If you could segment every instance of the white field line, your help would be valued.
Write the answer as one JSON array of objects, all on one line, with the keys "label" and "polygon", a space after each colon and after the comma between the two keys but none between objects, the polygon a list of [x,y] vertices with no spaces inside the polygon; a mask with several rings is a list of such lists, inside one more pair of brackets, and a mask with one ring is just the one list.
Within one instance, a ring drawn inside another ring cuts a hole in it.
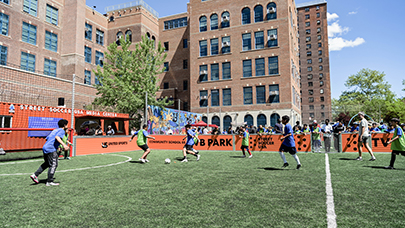
[{"label": "white field line", "polygon": [[328,155],[329,154],[325,153],[325,159],[326,179],[326,196],[327,214],[327,218],[328,228],[335,228],[337,227],[335,210],[334,203],[333,191],[332,186],[330,168]]},{"label": "white field line", "polygon": [[[128,162],[132,160],[132,158],[124,155],[112,154],[104,154],[102,155],[107,155],[118,156],[128,158],[126,161],[104,165],[98,166],[88,167],[73,169],[56,171],[57,173],[61,172],[65,172],[78,171],[92,169],[101,168],[118,165],[121,164]],[[7,176],[24,175],[29,175],[33,173],[15,173],[13,174],[0,174],[0,176]],[[7,164],[11,164],[26,163],[24,162],[14,162],[10,163],[4,163]],[[37,159],[36,161],[38,161]]]}]

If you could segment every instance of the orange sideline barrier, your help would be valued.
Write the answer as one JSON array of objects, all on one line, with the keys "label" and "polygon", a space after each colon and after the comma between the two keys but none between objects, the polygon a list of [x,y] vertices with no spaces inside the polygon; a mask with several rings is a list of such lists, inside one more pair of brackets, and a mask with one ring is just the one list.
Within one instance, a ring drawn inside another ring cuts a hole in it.
[{"label": "orange sideline barrier", "polygon": [[[232,135],[199,135],[200,142],[193,147],[197,150],[206,150],[227,151],[233,151],[233,142]],[[157,139],[153,140],[148,139],[148,144],[151,149],[166,150],[182,150],[186,142],[186,135],[175,135],[171,136],[163,135],[152,135]]]},{"label": "orange sideline barrier", "polygon": [[[281,135],[265,135],[261,136],[257,135],[250,135],[249,145],[252,152],[253,151],[278,151],[282,143],[283,142],[279,139],[283,136]],[[300,151],[307,152],[311,150],[310,142],[311,143],[310,135],[305,135],[301,134],[303,135],[294,135],[297,150]],[[235,151],[240,150],[240,148],[242,144],[242,138],[239,137],[239,135],[235,135],[236,139],[235,146]]]},{"label": "orange sideline barrier", "polygon": [[[371,147],[374,153],[375,152],[391,152],[390,147],[390,145],[387,145],[386,142],[393,137],[393,134],[387,133],[372,133],[371,138]],[[343,152],[358,152],[358,134],[342,134],[342,148]],[[363,152],[368,152],[364,145],[361,147],[363,148]]]}]

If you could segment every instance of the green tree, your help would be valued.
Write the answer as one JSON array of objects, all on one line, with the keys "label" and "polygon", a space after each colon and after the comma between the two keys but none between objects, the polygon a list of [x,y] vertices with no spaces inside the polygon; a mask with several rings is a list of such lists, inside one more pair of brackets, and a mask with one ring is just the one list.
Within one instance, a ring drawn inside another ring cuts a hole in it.
[{"label": "green tree", "polygon": [[110,44],[106,53],[103,67],[98,66],[94,72],[99,78],[101,85],[96,85],[98,98],[94,99],[94,104],[104,107],[112,107],[116,112],[127,113],[132,117],[139,117],[145,107],[145,97],[147,91],[147,100],[149,105],[153,105],[162,107],[171,103],[166,99],[156,100],[156,93],[159,89],[157,75],[164,71],[163,63],[166,57],[164,50],[160,42],[155,49],[153,41],[146,38],[146,34],[140,42],[136,44],[134,50],[129,50],[131,43],[123,38],[119,39],[120,47],[115,42]]},{"label": "green tree", "polygon": [[387,104],[386,113],[384,117],[384,121],[387,122],[388,122],[393,118],[398,118],[403,122],[405,122],[405,100],[404,98],[402,99],[395,99],[394,101]]}]

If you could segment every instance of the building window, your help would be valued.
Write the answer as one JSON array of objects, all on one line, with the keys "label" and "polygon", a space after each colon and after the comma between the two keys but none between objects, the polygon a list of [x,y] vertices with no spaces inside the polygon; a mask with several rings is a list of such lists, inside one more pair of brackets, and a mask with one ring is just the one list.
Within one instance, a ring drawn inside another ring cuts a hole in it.
[{"label": "building window", "polygon": [[324,118],[325,117],[325,113],[323,112],[321,112],[321,118]]},{"label": "building window", "polygon": [[319,79],[323,79],[323,73],[320,73],[319,75]]},{"label": "building window", "polygon": [[319,40],[321,40],[321,35],[318,35],[317,38]]},{"label": "building window", "polygon": [[217,14],[213,14],[212,16],[211,14],[210,21],[211,30],[217,30],[218,28],[218,16]]},{"label": "building window", "polygon": [[319,50],[318,53],[318,55],[322,55],[322,50]]},{"label": "building window", "polygon": [[199,28],[200,30],[198,31],[203,32],[207,31],[207,17],[205,16],[201,16],[199,20]]},{"label": "building window", "polygon": [[254,15],[255,23],[260,22],[264,21],[263,20],[263,6],[259,5],[257,5],[254,9]]},{"label": "building window", "polygon": [[314,105],[309,105],[309,109],[312,110],[314,110]]},{"label": "building window", "polygon": [[102,45],[103,47],[104,43],[104,32],[100,30],[96,29],[96,43]]},{"label": "building window", "polygon": [[265,86],[257,86],[256,89],[256,103],[258,104],[262,104],[266,103],[266,95]]},{"label": "building window", "polygon": [[57,25],[58,25],[58,9],[47,4],[46,15],[46,21],[52,24]]},{"label": "building window", "polygon": [[48,31],[46,31],[45,38],[45,49],[52,51],[57,52],[58,40],[58,35],[50,32]]},{"label": "building window", "polygon": [[0,0],[0,2],[2,2],[6,4],[9,4],[9,0]]},{"label": "building window", "polygon": [[320,98],[321,103],[322,102],[324,102],[324,97],[322,95]]},{"label": "building window", "polygon": [[84,72],[85,76],[84,80],[84,84],[91,85],[91,71],[85,70]]},{"label": "building window", "polygon": [[262,31],[258,32],[255,32],[255,49],[263,49],[264,47],[264,32]]},{"label": "building window", "polygon": [[229,128],[230,127],[231,127],[232,118],[228,115],[226,115],[223,119],[223,123],[224,127],[223,128],[224,130],[228,130]]},{"label": "building window", "polygon": [[211,80],[214,81],[219,80],[219,64],[217,63],[215,64],[211,64]]},{"label": "building window", "polygon": [[268,30],[268,47],[273,47],[278,46],[278,42],[277,29],[271,29],[273,30]]},{"label": "building window", "polygon": [[324,84],[324,82],[322,81],[320,81],[320,86],[323,86]]},{"label": "building window", "polygon": [[320,33],[321,32],[321,28],[317,28],[317,33]]},{"label": "building window", "polygon": [[208,105],[208,92],[207,90],[203,90],[201,91],[200,92],[200,107],[207,107]]},{"label": "building window", "polygon": [[5,46],[0,45],[0,65],[7,65],[7,49],[9,49]]},{"label": "building window", "polygon": [[218,55],[219,53],[219,51],[218,38],[213,39],[209,40],[211,41],[211,55]]},{"label": "building window", "polygon": [[321,64],[319,67],[320,72],[321,71],[323,70],[323,66]]},{"label": "building window", "polygon": [[269,75],[274,75],[279,74],[278,57],[279,56],[275,56],[273,57],[269,57],[268,59],[269,71]]},{"label": "building window", "polygon": [[269,85],[269,103],[278,103],[280,102],[279,89],[279,85],[277,84],[275,85]]},{"label": "building window", "polygon": [[307,7],[305,8],[305,12],[309,12],[310,9]]},{"label": "building window", "polygon": [[35,72],[35,55],[24,52],[21,52],[21,63],[20,68],[23,70],[34,72]]},{"label": "building window", "polygon": [[99,79],[99,76],[97,75],[95,75],[95,85],[101,86],[102,84]]},{"label": "building window", "polygon": [[36,39],[37,27],[33,25],[29,24],[25,22],[23,22],[22,33],[22,41],[28,43],[35,45],[36,45]]},{"label": "building window", "polygon": [[169,42],[164,42],[164,47],[165,51],[168,51],[169,49]]},{"label": "building window", "polygon": [[247,115],[245,115],[244,120],[248,126],[253,126],[253,121],[254,123],[253,118],[253,116],[249,114]]},{"label": "building window", "polygon": [[188,82],[189,81],[185,80],[183,82],[183,91],[187,91],[188,89]]},{"label": "building window", "polygon": [[314,95],[312,94],[314,93],[312,89],[310,90],[308,90],[308,94],[310,95]]},{"label": "building window", "polygon": [[187,111],[188,109],[188,102],[183,102],[183,110]]},{"label": "building window", "polygon": [[312,56],[312,52],[311,51],[307,51],[307,56]]},{"label": "building window", "polygon": [[260,125],[265,126],[267,125],[267,119],[265,115],[263,114],[259,114],[257,117],[257,125],[260,126]]},{"label": "building window", "polygon": [[181,18],[167,21],[164,22],[164,30],[167,30],[177,28],[183,27],[187,26],[188,22],[187,21],[187,17],[185,17]]},{"label": "building window", "polygon": [[183,48],[188,48],[188,39],[183,39]]},{"label": "building window", "polygon": [[23,7],[23,11],[30,14],[34,16],[37,16],[37,10],[38,0],[24,0]]},{"label": "building window", "polygon": [[245,33],[247,34],[243,34],[242,37],[242,42],[243,46],[242,50],[245,51],[251,50],[251,34],[249,33]]},{"label": "building window", "polygon": [[307,59],[307,64],[312,64],[312,59]]},{"label": "building window", "polygon": [[208,74],[207,69],[208,71],[208,66],[206,65],[201,65],[200,68],[200,81],[208,81]]},{"label": "building window", "polygon": [[307,67],[307,71],[310,72],[312,71],[312,67]]},{"label": "building window", "polygon": [[313,103],[314,102],[314,98],[312,97],[307,98],[309,99],[309,103]]},{"label": "building window", "polygon": [[206,56],[208,55],[207,50],[207,40],[201,40],[203,41],[199,41],[200,49],[200,57]]},{"label": "building window", "polygon": [[231,52],[230,43],[230,38],[228,35],[227,37],[223,37],[222,40],[222,54],[230,53]]},{"label": "building window", "polygon": [[219,106],[219,90],[217,89],[213,90],[211,90],[211,106]]},{"label": "building window", "polygon": [[[132,31],[131,30],[127,30],[125,33],[125,40],[131,42],[132,42]],[[155,40],[153,36],[152,38],[153,42]],[[155,42],[153,46],[155,47]]]},{"label": "building window", "polygon": [[5,14],[1,13],[0,14],[0,20],[1,34],[7,36],[8,34],[9,20],[9,16]]},{"label": "building window", "polygon": [[222,13],[221,18],[221,28],[225,28],[230,27],[230,16],[229,12],[226,11]]},{"label": "building window", "polygon": [[259,59],[255,59],[256,76],[264,76],[265,74],[265,59],[263,58],[257,58]]},{"label": "building window", "polygon": [[164,62],[164,72],[168,72],[169,70],[169,62]]},{"label": "building window", "polygon": [[277,13],[276,4],[273,2],[272,2],[267,5],[267,14],[266,19],[269,20],[277,19]]},{"label": "building window", "polygon": [[86,47],[85,45],[85,53],[84,51],[85,58],[85,62],[90,63],[91,63],[92,59],[92,51],[90,47]]},{"label": "building window", "polygon": [[310,22],[305,22],[305,26],[308,27],[310,26]]},{"label": "building window", "polygon": [[313,82],[308,82],[308,87],[312,87],[313,86]]},{"label": "building window", "polygon": [[324,62],[323,61],[322,58],[319,58],[318,61],[320,63]]},{"label": "building window", "polygon": [[316,10],[319,10],[320,8],[320,6],[316,6]]},{"label": "building window", "polygon": [[163,85],[163,89],[169,89],[169,82],[164,82]]},{"label": "building window", "polygon": [[243,77],[252,77],[252,64],[251,60],[243,60]]},{"label": "building window", "polygon": [[12,126],[12,118],[14,117],[10,116],[0,116],[0,128],[11,128]]},{"label": "building window", "polygon": [[44,74],[47,75],[56,77],[56,69],[57,65],[56,61],[50,60],[45,58],[44,65]]},{"label": "building window", "polygon": [[306,42],[310,42],[311,41],[311,37],[306,37]]},{"label": "building window", "polygon": [[244,87],[243,89],[244,105],[248,105],[253,104],[252,93],[252,87]]},{"label": "building window", "polygon": [[251,17],[250,8],[246,7],[242,9],[242,25],[249,24],[251,23]]},{"label": "building window", "polygon": [[223,89],[223,106],[230,106],[232,105],[231,98],[231,89],[229,88],[225,89]]},{"label": "building window", "polygon": [[224,62],[226,63],[222,63],[222,79],[231,79],[231,63],[229,62]]},{"label": "building window", "polygon": [[183,60],[183,69],[188,69],[188,59],[184,59],[186,60]]},{"label": "building window", "polygon": [[324,94],[324,89],[320,89],[320,94]]},{"label": "building window", "polygon": [[318,44],[318,47],[322,47],[322,43],[320,41]]},{"label": "building window", "polygon": [[319,20],[317,20],[317,25],[320,25],[321,21]]},{"label": "building window", "polygon": [[319,18],[320,18],[320,13],[316,13],[316,17]]},{"label": "building window", "polygon": [[85,39],[86,39],[91,41],[92,39],[92,25],[86,23],[85,26]]},{"label": "building window", "polygon": [[306,16],[305,14],[305,19],[310,19],[310,15],[308,13]]},{"label": "building window", "polygon": [[212,124],[214,124],[218,126],[220,126],[220,122],[221,122],[219,117],[217,116],[213,116],[212,119]]},{"label": "building window", "polygon": [[97,51],[95,53],[95,64],[101,66],[99,67],[103,67],[104,57],[104,53]]},{"label": "building window", "polygon": [[309,113],[309,115],[312,119],[313,118],[315,117],[314,113]]},{"label": "building window", "polygon": [[116,35],[116,43],[119,47],[120,45],[120,40],[123,36],[123,34],[120,30]]},{"label": "building window", "polygon": [[308,75],[308,80],[312,80],[313,79],[313,75],[311,74]]},{"label": "building window", "polygon": [[324,110],[325,109],[325,105],[321,105],[321,110]]}]

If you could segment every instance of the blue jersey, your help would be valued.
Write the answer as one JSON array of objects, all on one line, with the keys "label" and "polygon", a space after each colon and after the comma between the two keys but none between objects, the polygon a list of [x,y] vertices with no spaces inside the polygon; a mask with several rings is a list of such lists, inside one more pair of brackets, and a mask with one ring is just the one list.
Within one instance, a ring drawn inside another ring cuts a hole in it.
[{"label": "blue jersey", "polygon": [[65,131],[63,128],[59,128],[54,130],[46,137],[46,142],[43,147],[43,153],[46,154],[54,152],[56,152],[56,151],[60,144],[56,139],[56,136],[59,136],[61,140],[65,135]]},{"label": "blue jersey", "polygon": [[350,132],[359,131],[359,126],[355,127],[357,126],[353,126],[352,125],[351,130]]},{"label": "blue jersey", "polygon": [[189,129],[187,132],[187,140],[186,145],[194,145],[195,143],[193,139],[195,135],[195,132],[193,130]]},{"label": "blue jersey", "polygon": [[292,126],[288,123],[287,123],[284,128],[284,134],[283,134],[284,136],[288,134],[292,134],[291,135],[285,138],[282,144],[283,145],[287,146],[288,147],[295,147],[295,141],[294,139]]},{"label": "blue jersey", "polygon": [[377,126],[376,128],[372,128],[371,127],[370,132],[374,132],[372,131],[377,132],[381,132],[381,131]]}]

